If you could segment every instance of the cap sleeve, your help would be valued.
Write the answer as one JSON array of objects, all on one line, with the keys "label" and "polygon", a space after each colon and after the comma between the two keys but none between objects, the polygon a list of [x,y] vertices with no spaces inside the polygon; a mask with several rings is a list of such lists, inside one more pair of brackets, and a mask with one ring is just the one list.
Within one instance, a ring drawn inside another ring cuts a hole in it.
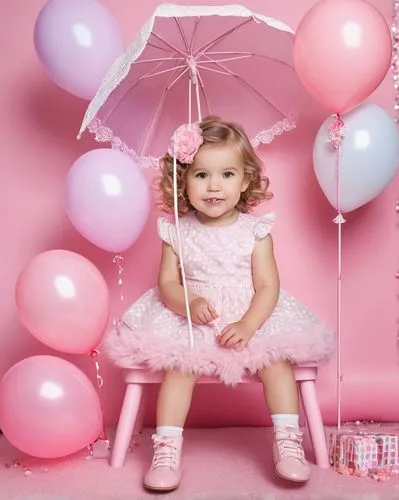
[{"label": "cap sleeve", "polygon": [[160,217],[157,221],[157,227],[158,233],[161,239],[168,244],[172,246],[173,250],[175,250],[175,228],[173,224],[166,219],[162,217]]},{"label": "cap sleeve", "polygon": [[261,217],[257,218],[254,227],[254,235],[256,239],[262,239],[266,237],[270,232],[274,224],[275,220],[275,213],[271,212],[263,215]]}]

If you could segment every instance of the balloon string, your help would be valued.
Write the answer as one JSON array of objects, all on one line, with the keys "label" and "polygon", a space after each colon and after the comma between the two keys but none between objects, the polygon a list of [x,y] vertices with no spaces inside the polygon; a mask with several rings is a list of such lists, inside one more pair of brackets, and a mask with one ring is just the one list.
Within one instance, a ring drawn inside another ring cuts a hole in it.
[{"label": "balloon string", "polygon": [[101,413],[102,423],[102,428],[101,433],[98,439],[108,441],[105,429],[103,405],[103,398],[102,389],[104,381],[100,371],[99,354],[100,354],[98,350],[93,350],[90,352],[90,356],[94,363],[95,369],[97,386],[97,390],[99,397]]},{"label": "balloon string", "polygon": [[[124,301],[123,286],[123,275],[124,269],[122,264],[124,260],[124,256],[118,253],[114,257],[112,262],[116,265],[117,279],[117,283],[119,290],[119,296],[120,302],[122,305]],[[120,318],[118,314],[118,317],[114,317],[113,320],[113,324],[114,328],[118,328],[120,322]]]},{"label": "balloon string", "polygon": [[115,255],[113,259],[113,263],[116,264],[117,268],[117,282],[119,289],[119,294],[121,302],[123,302],[124,298],[123,291],[123,275],[124,269],[122,264],[124,260],[124,257],[120,254],[119,253]]},{"label": "balloon string", "polygon": [[341,363],[341,341],[342,319],[342,224],[346,222],[341,212],[340,199],[342,139],[344,138],[345,128],[345,124],[338,113],[330,128],[330,137],[329,141],[336,151],[336,205],[337,215],[332,221],[337,224],[338,234],[338,242],[337,255],[338,259],[337,266],[337,294],[336,298],[337,310],[337,365],[336,369],[337,375],[336,385],[337,401],[337,426],[339,431],[341,427],[341,407],[342,385],[343,377]]},{"label": "balloon string", "polygon": [[[100,371],[99,355],[99,351],[95,349],[90,352],[90,356],[94,363],[95,371],[96,374],[97,390],[99,397],[102,422],[101,434],[96,441],[90,445],[91,455],[94,456],[97,452],[95,449],[97,443],[102,440],[106,447],[108,452],[109,448],[109,441],[106,436],[103,403],[103,398],[102,389],[104,381]],[[114,256],[113,261],[117,268],[117,282],[119,289],[119,296],[122,304],[124,300],[123,289],[123,273],[124,269],[122,264],[125,258],[119,253]],[[120,320],[114,317],[113,322],[114,327],[118,327]]]}]

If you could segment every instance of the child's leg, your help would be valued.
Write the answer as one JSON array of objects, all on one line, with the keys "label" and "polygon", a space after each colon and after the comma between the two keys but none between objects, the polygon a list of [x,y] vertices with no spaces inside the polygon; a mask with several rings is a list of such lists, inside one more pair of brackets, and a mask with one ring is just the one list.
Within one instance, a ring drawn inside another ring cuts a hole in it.
[{"label": "child's leg", "polygon": [[274,444],[273,449],[276,471],[278,475],[286,479],[299,482],[307,481],[310,476],[310,468],[305,459],[302,444],[302,433],[299,428],[298,405],[298,397],[297,386],[292,366],[289,362],[281,361],[259,371],[258,375],[262,381],[266,403],[269,409],[274,426]]},{"label": "child's leg", "polygon": [[298,415],[298,395],[296,382],[293,369],[290,363],[286,362],[279,362],[259,371],[258,375],[263,382],[264,396],[271,415],[278,414],[293,414]]},{"label": "child's leg", "polygon": [[157,427],[156,434],[152,436],[153,441],[154,453],[151,466],[144,479],[144,483],[147,488],[160,491],[169,491],[175,489],[179,484],[181,478],[180,457],[181,453],[183,428],[190,406],[196,378],[192,375],[188,375],[174,371],[166,373],[159,392],[157,406]]},{"label": "child's leg", "polygon": [[196,376],[184,374],[176,371],[172,371],[166,373],[158,394],[157,409],[157,426],[173,426],[183,428],[191,404],[192,394],[196,380]]}]

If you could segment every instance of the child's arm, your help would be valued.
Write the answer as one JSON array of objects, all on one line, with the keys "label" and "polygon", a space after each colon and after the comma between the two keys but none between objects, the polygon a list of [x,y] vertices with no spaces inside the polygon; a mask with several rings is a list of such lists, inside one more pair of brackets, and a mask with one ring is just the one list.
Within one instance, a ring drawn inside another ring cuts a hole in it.
[{"label": "child's arm", "polygon": [[[186,316],[186,308],[185,304],[184,291],[181,280],[179,269],[179,260],[177,256],[170,245],[164,242],[162,248],[162,254],[158,277],[158,286],[161,298],[167,307],[179,315]],[[216,312],[212,306],[206,300],[199,296],[188,290],[188,296],[192,321],[197,324],[205,324],[217,318]]]},{"label": "child's arm", "polygon": [[242,319],[254,332],[260,328],[263,324],[271,315],[277,303],[280,289],[280,280],[274,255],[273,242],[271,234],[256,242],[252,257],[252,274],[255,293],[248,311],[244,315]]},{"label": "child's arm", "polygon": [[255,294],[247,311],[244,315],[241,320],[225,327],[221,333],[219,341],[220,345],[227,347],[236,347],[244,348],[252,336],[263,324],[271,315],[277,303],[278,299],[280,286],[279,277],[274,255],[272,237],[269,235],[264,238],[256,242],[252,257],[252,271]]}]

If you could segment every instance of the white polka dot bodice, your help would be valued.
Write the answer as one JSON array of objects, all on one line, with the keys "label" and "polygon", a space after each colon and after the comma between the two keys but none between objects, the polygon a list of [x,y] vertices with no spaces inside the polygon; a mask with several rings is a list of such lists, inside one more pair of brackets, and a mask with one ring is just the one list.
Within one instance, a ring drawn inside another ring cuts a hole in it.
[{"label": "white polka dot bodice", "polygon": [[[248,214],[240,214],[234,223],[228,226],[218,227],[206,226],[199,222],[193,212],[180,219],[180,227],[184,264],[187,280],[192,287],[197,284],[233,286],[252,286],[251,258],[256,239],[264,238],[269,233],[275,218],[273,213],[267,214],[258,219]],[[158,231],[162,239],[171,245],[178,255],[178,249],[175,225],[161,217],[158,221]]]}]

